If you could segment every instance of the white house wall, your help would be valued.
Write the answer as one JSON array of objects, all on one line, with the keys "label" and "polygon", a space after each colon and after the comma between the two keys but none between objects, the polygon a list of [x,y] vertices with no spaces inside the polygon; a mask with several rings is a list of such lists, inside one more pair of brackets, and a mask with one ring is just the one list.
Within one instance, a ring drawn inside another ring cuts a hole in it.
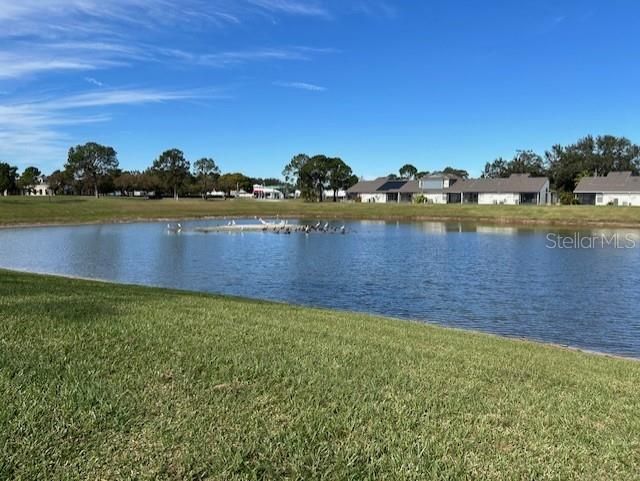
[{"label": "white house wall", "polygon": [[429,194],[424,194],[425,199],[426,197],[427,203],[434,204],[446,204],[447,202],[447,194],[443,193],[427,193]]},{"label": "white house wall", "polygon": [[360,196],[362,204],[363,203],[386,203],[387,201],[387,197],[386,193],[373,193],[371,194],[361,194]]},{"label": "white house wall", "polygon": [[515,205],[520,203],[520,193],[478,193],[478,204],[483,205],[503,204],[510,205]]},{"label": "white house wall", "polygon": [[616,204],[620,206],[640,206],[640,194],[620,194],[608,193],[601,196],[601,202],[597,202],[600,200],[600,196],[596,195],[596,205],[600,205],[605,206],[610,204]]}]

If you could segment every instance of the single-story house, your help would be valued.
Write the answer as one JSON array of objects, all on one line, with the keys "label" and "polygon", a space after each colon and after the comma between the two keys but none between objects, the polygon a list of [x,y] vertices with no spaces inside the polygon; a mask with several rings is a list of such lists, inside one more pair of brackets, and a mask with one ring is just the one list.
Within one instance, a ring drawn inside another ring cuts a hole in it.
[{"label": "single-story house", "polygon": [[489,205],[495,204],[514,205],[526,204],[541,205],[549,203],[550,195],[550,186],[549,179],[545,177],[533,177],[529,174],[512,174],[509,178],[460,180],[446,190],[448,203],[455,203]]},{"label": "single-story house", "polygon": [[348,191],[349,197],[364,202],[386,203],[391,202],[411,202],[419,196],[425,197],[428,203],[438,204],[459,203],[472,203],[485,205],[498,204],[518,205],[523,204],[547,204],[550,198],[549,182],[547,178],[532,177],[528,174],[513,174],[510,178],[496,179],[481,179],[461,180],[458,176],[443,174],[433,174],[424,177],[419,180],[392,180],[383,177],[372,181],[361,181]]},{"label": "single-story house", "polygon": [[360,181],[347,191],[348,198],[357,199],[364,203],[386,203],[413,202],[413,197],[418,191],[418,181],[402,179],[390,179],[386,177],[381,177],[372,181]]},{"label": "single-story house", "polygon": [[579,200],[581,204],[602,206],[607,205],[636,206],[640,206],[640,177],[632,175],[632,172],[611,172],[605,177],[583,177],[578,184],[574,192],[575,196]]}]

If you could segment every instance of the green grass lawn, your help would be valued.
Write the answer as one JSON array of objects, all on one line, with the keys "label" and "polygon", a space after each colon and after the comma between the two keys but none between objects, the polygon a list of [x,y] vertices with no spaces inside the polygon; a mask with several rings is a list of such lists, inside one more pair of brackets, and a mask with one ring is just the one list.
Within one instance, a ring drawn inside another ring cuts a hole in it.
[{"label": "green grass lawn", "polygon": [[252,217],[257,216],[281,216],[326,219],[448,220],[494,223],[528,223],[556,225],[614,225],[640,227],[640,208],[628,207],[561,206],[497,206],[455,205],[367,204],[325,202],[321,204],[296,201],[275,202],[243,201],[204,201],[196,199],[149,201],[137,199],[73,197],[37,198],[19,197],[0,197],[0,225],[75,223],[197,218],[216,216]]},{"label": "green grass lawn", "polygon": [[22,480],[151,479],[366,479],[637,480],[640,470],[640,363],[573,352],[547,346],[381,318],[206,295],[21,274],[0,271],[0,479]]}]

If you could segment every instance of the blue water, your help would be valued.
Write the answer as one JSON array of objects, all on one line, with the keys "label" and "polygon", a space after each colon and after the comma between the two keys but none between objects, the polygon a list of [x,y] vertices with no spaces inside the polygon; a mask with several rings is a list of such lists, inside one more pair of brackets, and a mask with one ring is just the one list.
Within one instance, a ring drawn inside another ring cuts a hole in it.
[{"label": "blue water", "polygon": [[[215,222],[184,222],[185,233],[168,234],[165,223],[151,223],[0,230],[0,267],[241,296],[380,314],[556,343],[640,358],[640,237],[633,231],[561,231],[504,227],[486,227],[437,223],[346,222],[348,234],[275,235],[270,233],[204,234],[190,232],[194,227],[215,225]],[[567,249],[554,248],[549,236],[598,236],[603,234],[620,238],[624,248],[596,244],[593,248]]]}]

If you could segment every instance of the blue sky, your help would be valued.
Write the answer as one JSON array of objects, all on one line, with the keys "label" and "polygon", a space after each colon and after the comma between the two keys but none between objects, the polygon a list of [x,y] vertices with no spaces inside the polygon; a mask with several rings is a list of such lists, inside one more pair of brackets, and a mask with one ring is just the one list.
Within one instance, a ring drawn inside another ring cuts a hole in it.
[{"label": "blue sky", "polygon": [[0,0],[0,159],[20,166],[35,165],[47,173],[62,166],[69,146],[93,140],[116,147],[122,168],[143,170],[164,149],[180,147],[191,161],[204,156],[214,157],[224,171],[240,171],[253,176],[277,176],[294,153],[341,155],[361,177],[384,175],[409,162],[426,171],[453,165],[478,175],[486,162],[528,148],[542,152],[554,143],[569,143],[589,133],[624,135],[640,143],[640,53],[637,26],[640,21],[640,2],[630,0],[530,1],[253,0]]}]

